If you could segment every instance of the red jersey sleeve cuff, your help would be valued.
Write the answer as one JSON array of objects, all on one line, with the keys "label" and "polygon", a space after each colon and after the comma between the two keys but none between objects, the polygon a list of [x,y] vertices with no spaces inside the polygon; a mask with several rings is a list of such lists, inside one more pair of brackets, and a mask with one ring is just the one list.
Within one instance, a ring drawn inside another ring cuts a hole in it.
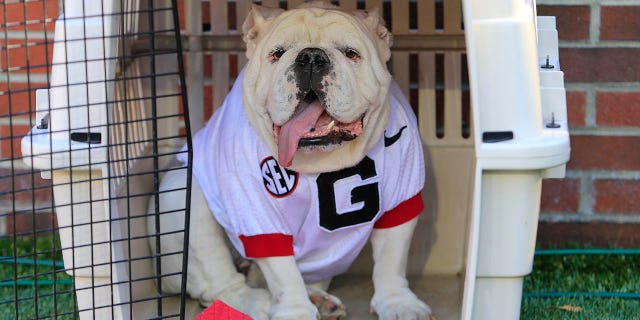
[{"label": "red jersey sleeve cuff", "polygon": [[419,193],[398,205],[394,208],[386,212],[375,222],[374,227],[379,229],[395,227],[411,220],[419,215],[423,211],[424,206],[420,191]]},{"label": "red jersey sleeve cuff", "polygon": [[289,235],[275,233],[273,234],[262,234],[250,236],[240,235],[239,238],[243,245],[246,258],[260,258],[280,256],[291,256],[294,254],[293,245],[293,237]]}]

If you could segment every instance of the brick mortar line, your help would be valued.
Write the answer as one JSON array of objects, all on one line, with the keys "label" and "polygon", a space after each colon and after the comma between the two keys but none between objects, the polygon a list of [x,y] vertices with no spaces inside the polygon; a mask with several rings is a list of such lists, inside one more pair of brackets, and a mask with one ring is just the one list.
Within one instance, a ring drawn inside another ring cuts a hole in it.
[{"label": "brick mortar line", "polygon": [[22,83],[26,83],[30,81],[32,83],[45,83],[52,78],[50,74],[48,77],[46,73],[11,73],[10,76],[5,72],[0,72],[0,82],[7,82],[10,77],[11,82]]},{"label": "brick mortar line", "polygon": [[612,92],[616,91],[625,92],[629,92],[640,91],[640,82],[566,82],[565,87],[566,91],[587,91],[591,90]]},{"label": "brick mortar line", "polygon": [[[595,197],[593,197],[593,177],[592,177],[584,172],[577,173],[577,177],[580,181],[580,187],[579,192],[580,198],[578,206],[578,213],[588,216],[593,216],[594,214],[593,209]],[[582,196],[586,194],[588,196]]]},{"label": "brick mortar line", "polygon": [[594,222],[599,222],[618,223],[622,224],[629,223],[640,223],[640,214],[609,213],[603,214],[588,215],[571,213],[545,212],[542,212],[539,217],[540,222],[558,223],[559,222],[575,222],[579,223]]},{"label": "brick mortar line", "polygon": [[[565,48],[578,49],[620,49],[618,48],[627,49],[633,49],[640,48],[640,41],[636,40],[611,40],[597,41],[593,42],[590,40],[563,40],[559,42],[559,48],[561,49]],[[562,63],[562,56],[560,56],[560,60]]]},{"label": "brick mortar line", "polygon": [[[39,40],[43,39],[54,40],[54,35],[55,31],[39,31],[27,30],[27,36],[26,40]],[[7,31],[6,35],[6,39],[12,39],[10,40],[19,39],[25,40],[25,31]]]},{"label": "brick mortar line", "polygon": [[[585,126],[590,128],[591,127],[597,127],[597,123],[596,96],[596,91],[592,88],[586,91],[585,121]],[[572,134],[574,130],[570,130],[570,134]]]},{"label": "brick mortar line", "polygon": [[640,0],[603,0],[599,1],[595,1],[598,3],[602,5],[610,6],[613,5],[623,6],[636,5],[640,5]]},{"label": "brick mortar line", "polygon": [[600,5],[592,4],[590,10],[590,14],[589,37],[589,44],[597,44],[600,38],[600,34],[601,14]]},{"label": "brick mortar line", "polygon": [[636,137],[640,136],[640,127],[625,126],[623,127],[607,127],[600,126],[596,127],[572,128],[569,131],[571,136],[606,136],[629,137]]},{"label": "brick mortar line", "polygon": [[36,125],[35,111],[33,112],[34,116],[31,120],[27,114],[21,115],[11,115],[9,119],[9,117],[4,117],[0,118],[0,126],[10,126],[8,125],[17,126],[27,126],[32,127]]},{"label": "brick mortar line", "polygon": [[9,119],[9,117],[1,117],[0,120],[0,126],[5,125],[35,125],[36,121],[35,116],[31,122],[27,114],[26,114],[18,116],[16,115],[11,115]]},{"label": "brick mortar line", "polygon": [[23,162],[22,159],[18,159],[13,161],[13,167],[8,159],[0,159],[0,169],[10,169],[12,168],[16,170],[25,171],[32,171],[35,173],[39,173],[43,170],[37,169],[35,169]]},{"label": "brick mortar line", "polygon": [[[51,207],[53,200],[47,201],[37,201],[34,206],[31,201],[15,201],[15,209],[22,211],[33,210],[36,214],[49,213],[53,211],[50,207]],[[9,200],[0,200],[0,214],[13,214],[13,202]],[[46,208],[39,208],[38,205],[39,203],[43,207],[48,207]],[[21,214],[31,214],[26,212]]]},{"label": "brick mortar line", "polygon": [[626,180],[640,180],[640,171],[624,170],[575,170],[571,169],[566,171],[566,178],[575,179],[582,179],[588,177],[593,180],[609,179]]},{"label": "brick mortar line", "polygon": [[627,83],[593,83],[593,89],[600,92],[640,92],[640,82],[631,82]]},{"label": "brick mortar line", "polygon": [[640,0],[564,0],[560,1],[556,0],[540,0],[536,1],[536,5],[557,5],[555,6],[566,5],[640,5]]},{"label": "brick mortar line", "polygon": [[0,158],[0,169],[11,169],[12,167],[17,170],[32,170],[35,172],[40,172],[41,170],[34,169],[26,164],[20,159],[21,160],[14,160],[12,161],[8,159],[4,159]]}]

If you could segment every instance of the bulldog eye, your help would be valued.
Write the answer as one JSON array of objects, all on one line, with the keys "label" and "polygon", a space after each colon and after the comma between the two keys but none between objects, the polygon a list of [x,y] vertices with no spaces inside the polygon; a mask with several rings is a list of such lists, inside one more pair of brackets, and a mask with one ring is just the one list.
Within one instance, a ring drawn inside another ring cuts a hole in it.
[{"label": "bulldog eye", "polygon": [[344,55],[349,59],[353,61],[359,61],[361,58],[360,54],[357,50],[350,48],[346,48],[344,51]]},{"label": "bulldog eye", "polygon": [[281,48],[277,48],[271,52],[269,56],[269,61],[272,62],[277,62],[286,51],[285,49]]}]

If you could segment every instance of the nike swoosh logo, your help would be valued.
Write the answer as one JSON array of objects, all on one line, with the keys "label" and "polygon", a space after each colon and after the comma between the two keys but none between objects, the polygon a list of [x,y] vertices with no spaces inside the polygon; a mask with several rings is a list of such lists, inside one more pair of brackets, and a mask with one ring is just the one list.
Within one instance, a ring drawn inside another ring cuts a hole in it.
[{"label": "nike swoosh logo", "polygon": [[405,125],[394,135],[390,137],[388,137],[386,136],[386,132],[385,130],[384,143],[385,147],[388,147],[394,144],[400,138],[403,131],[403,130],[407,128],[407,126]]}]

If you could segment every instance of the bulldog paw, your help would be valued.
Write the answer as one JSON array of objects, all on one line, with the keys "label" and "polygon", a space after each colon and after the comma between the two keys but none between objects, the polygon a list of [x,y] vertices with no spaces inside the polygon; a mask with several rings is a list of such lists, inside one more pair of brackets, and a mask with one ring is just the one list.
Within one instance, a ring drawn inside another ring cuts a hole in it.
[{"label": "bulldog paw", "polygon": [[378,314],[379,320],[429,320],[431,317],[431,310],[429,306],[418,298],[415,295],[409,288],[401,288],[391,291],[387,291],[374,294],[371,304],[372,311]]},{"label": "bulldog paw", "polygon": [[309,293],[309,298],[316,307],[320,315],[320,319],[325,320],[335,320],[346,319],[347,314],[345,305],[340,301],[340,299],[323,291],[319,290],[316,291]]}]

